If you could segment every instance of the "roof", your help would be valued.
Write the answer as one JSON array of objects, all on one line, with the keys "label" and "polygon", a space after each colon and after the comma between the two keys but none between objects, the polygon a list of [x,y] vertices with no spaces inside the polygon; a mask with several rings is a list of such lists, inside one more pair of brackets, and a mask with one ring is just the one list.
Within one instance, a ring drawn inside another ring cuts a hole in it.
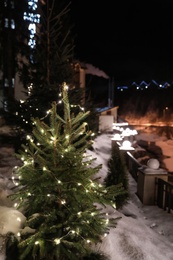
[{"label": "roof", "polygon": [[111,108],[110,107],[98,108],[97,111],[101,113],[107,111],[107,112],[110,111],[120,108],[117,106]]}]

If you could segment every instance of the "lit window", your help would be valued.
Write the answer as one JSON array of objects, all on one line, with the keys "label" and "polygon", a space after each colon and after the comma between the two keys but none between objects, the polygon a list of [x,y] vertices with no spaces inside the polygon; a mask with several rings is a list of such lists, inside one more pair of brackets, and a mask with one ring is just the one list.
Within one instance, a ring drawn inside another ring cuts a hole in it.
[{"label": "lit window", "polygon": [[8,18],[5,18],[5,28],[8,28],[8,22],[9,22]]},{"label": "lit window", "polygon": [[28,13],[24,12],[24,20],[31,21],[29,22],[39,23],[40,21],[40,15],[38,14]]},{"label": "lit window", "polygon": [[36,43],[36,41],[35,40],[30,38],[28,44],[31,48],[35,48],[34,47]]},{"label": "lit window", "polygon": [[11,1],[10,4],[11,4],[11,8],[14,9],[14,1]]},{"label": "lit window", "polygon": [[4,0],[4,7],[7,7],[7,0]]},{"label": "lit window", "polygon": [[[39,23],[40,21],[40,14],[34,14],[36,13],[31,11],[36,11],[38,6],[37,5],[38,0],[28,0],[28,5],[30,12],[24,12],[23,19],[29,22],[28,31],[29,29],[29,38],[28,45],[32,48],[34,48],[36,44],[36,42],[34,38],[35,38],[36,30],[36,23]],[[30,56],[31,60],[33,59]]]},{"label": "lit window", "polygon": [[4,86],[7,87],[9,87],[9,82],[7,78],[5,78]]},{"label": "lit window", "polygon": [[29,8],[29,9],[36,10],[37,8],[37,4],[32,1],[30,1],[28,2]]},{"label": "lit window", "polygon": [[12,78],[12,87],[14,87],[14,78]]},{"label": "lit window", "polygon": [[11,19],[11,29],[15,29],[15,23],[14,19]]},{"label": "lit window", "polygon": [[30,34],[34,35],[36,32],[36,25],[34,24],[29,24],[28,28],[30,32]]},{"label": "lit window", "polygon": [[4,100],[4,105],[3,103],[4,109],[4,111],[8,112],[6,111],[8,111],[7,107],[8,109],[8,105],[7,100]]}]

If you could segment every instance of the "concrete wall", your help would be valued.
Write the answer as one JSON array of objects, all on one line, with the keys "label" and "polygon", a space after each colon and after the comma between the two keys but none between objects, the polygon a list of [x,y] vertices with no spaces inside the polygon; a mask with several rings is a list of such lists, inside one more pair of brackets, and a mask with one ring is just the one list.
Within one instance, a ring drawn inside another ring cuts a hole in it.
[{"label": "concrete wall", "polygon": [[100,115],[99,118],[99,131],[102,132],[108,132],[112,131],[112,128],[114,120],[114,116],[112,115]]},{"label": "concrete wall", "polygon": [[160,169],[157,171],[153,172],[152,168],[151,171],[146,173],[144,172],[145,171],[139,170],[138,174],[137,187],[137,194],[139,198],[144,205],[155,205],[156,203],[157,194],[156,185],[156,178],[160,178],[166,181],[168,181],[168,175],[165,171]]}]

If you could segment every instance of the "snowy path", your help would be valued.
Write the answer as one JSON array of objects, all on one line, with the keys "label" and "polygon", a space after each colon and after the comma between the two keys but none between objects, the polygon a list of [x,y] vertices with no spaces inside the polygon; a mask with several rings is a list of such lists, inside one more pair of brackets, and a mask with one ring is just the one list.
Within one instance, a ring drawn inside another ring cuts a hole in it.
[{"label": "snowy path", "polygon": [[[130,187],[131,195],[130,199],[128,203],[120,212],[111,209],[107,209],[111,217],[117,217],[121,216],[121,218],[118,222],[116,228],[110,230],[110,234],[105,238],[102,244],[97,247],[102,250],[110,256],[110,260],[173,260],[173,218],[172,214],[169,214],[156,206],[144,206],[140,201],[136,195],[137,185],[134,179],[129,174],[129,183]],[[108,151],[111,147],[111,137],[106,135],[101,135],[103,136],[98,136],[94,145],[97,157],[97,163],[102,163],[105,169],[100,171],[101,178],[103,179],[106,173],[106,167],[105,161],[109,158],[110,154]]]}]

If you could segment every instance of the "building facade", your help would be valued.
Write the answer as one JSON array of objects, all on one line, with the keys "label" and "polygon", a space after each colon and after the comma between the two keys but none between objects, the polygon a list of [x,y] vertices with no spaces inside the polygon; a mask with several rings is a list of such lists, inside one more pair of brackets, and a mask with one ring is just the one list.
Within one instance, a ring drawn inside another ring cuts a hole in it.
[{"label": "building facade", "polygon": [[16,67],[17,43],[18,36],[20,35],[23,30],[24,26],[23,19],[23,12],[27,5],[27,0],[1,0],[0,23],[0,50],[1,54],[0,65],[0,107],[6,107],[7,100],[13,100],[15,96],[15,87]]}]

